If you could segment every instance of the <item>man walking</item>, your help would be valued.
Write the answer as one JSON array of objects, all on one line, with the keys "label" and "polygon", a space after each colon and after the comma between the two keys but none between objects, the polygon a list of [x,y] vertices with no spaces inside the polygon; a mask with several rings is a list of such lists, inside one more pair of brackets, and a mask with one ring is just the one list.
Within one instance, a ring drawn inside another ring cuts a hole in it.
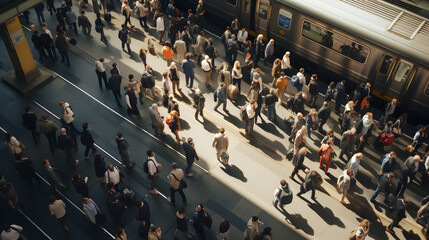
[{"label": "man walking", "polygon": [[156,31],[158,32],[159,36],[159,44],[163,45],[161,44],[165,43],[163,42],[163,38],[165,30],[165,28],[164,17],[162,13],[156,20]]},{"label": "man walking", "polygon": [[[111,76],[109,79],[107,86],[107,88],[111,90],[114,96],[118,106],[122,107],[122,105],[119,99],[121,98],[121,92],[120,87],[121,89],[121,82],[122,78],[113,68],[110,70]],[[101,81],[100,82],[101,84]]]},{"label": "man walking", "polygon": [[37,17],[37,18],[39,22],[39,26],[42,26],[42,23],[45,22],[44,13],[43,15],[44,7],[45,7],[43,3],[41,3],[39,4],[34,7]]},{"label": "man walking", "polygon": [[59,102],[59,106],[63,109],[63,113],[60,122],[68,126],[73,132],[79,135],[80,134],[78,130],[75,128],[73,123],[75,119],[74,118],[74,113],[69,103],[60,101],[62,102]]},{"label": "man walking", "polygon": [[149,107],[149,112],[152,122],[152,127],[155,131],[155,136],[159,137],[163,135],[164,135],[164,121],[163,123],[164,118],[165,117],[161,116],[158,110],[158,104],[154,103],[153,103],[151,107]]},{"label": "man walking", "polygon": [[386,173],[388,173],[393,172],[395,164],[396,164],[396,154],[394,151],[390,151],[392,152],[386,154],[383,156],[382,157],[382,161],[380,173],[382,175]]},{"label": "man walking", "polygon": [[398,226],[399,222],[404,218],[406,217],[406,207],[409,203],[409,201],[405,199],[399,198],[398,197],[396,204],[394,205],[393,212],[392,217],[393,215],[393,221],[385,230],[394,235],[393,228]]},{"label": "man walking", "polygon": [[130,43],[130,35],[129,37],[130,32],[127,28],[125,24],[124,25],[123,23],[122,28],[118,33],[118,37],[121,41],[122,45],[122,50],[125,51],[125,45],[127,46],[128,54],[131,54]]},{"label": "man walking", "polygon": [[[140,225],[139,230],[140,236],[143,236],[143,239],[147,239],[147,236],[151,225],[150,216],[150,208],[148,203],[144,200],[137,202],[136,205],[138,209],[138,215],[136,218],[137,221],[140,221]],[[146,237],[146,238],[144,237],[145,235]]]},{"label": "man walking", "polygon": [[142,93],[143,96],[147,96],[148,94],[149,93],[152,98],[155,99],[154,87],[155,85],[155,79],[154,77],[152,68],[149,66],[148,65],[142,75],[141,79],[141,83],[143,88]]},{"label": "man walking", "polygon": [[82,9],[81,14],[78,18],[78,26],[81,27],[82,27],[82,32],[88,36],[91,36],[91,29],[92,25],[87,16],[85,16],[85,11],[83,10]]},{"label": "man walking", "polygon": [[68,40],[67,42],[68,38],[63,32],[58,32],[56,36],[55,45],[60,53],[62,58],[62,63],[66,62],[66,66],[70,66],[70,62],[68,54],[69,47]]},{"label": "man walking", "polygon": [[394,187],[393,182],[393,174],[391,173],[384,173],[378,180],[378,184],[377,188],[372,196],[370,200],[373,203],[377,203],[376,198],[380,192],[383,192],[384,194],[384,203],[386,203],[389,207],[391,203],[389,200],[389,195],[393,190]]},{"label": "man walking", "polygon": [[247,118],[246,119],[245,131],[246,137],[248,137],[253,134],[253,129],[255,121],[255,116],[256,112],[255,111],[257,107],[257,104],[255,100],[253,98],[247,106],[246,109]]},{"label": "man walking", "polygon": [[96,69],[95,71],[97,75],[100,89],[102,89],[102,78],[105,84],[106,89],[108,89],[107,76],[106,71],[104,65],[104,58],[100,58],[99,60],[95,61]]},{"label": "man walking", "polygon": [[280,182],[280,186],[275,190],[274,195],[273,205],[277,208],[277,207],[280,203],[280,207],[283,208],[285,200],[288,196],[292,195],[292,193],[290,189],[288,184],[285,179],[282,179]]},{"label": "man walking", "polygon": [[74,160],[75,154],[76,143],[74,141],[71,136],[67,135],[67,129],[63,127],[62,129],[61,127],[61,135],[58,136],[58,147],[62,150],[66,152],[66,156],[67,162],[71,163],[73,166],[77,166],[79,162],[79,160]]},{"label": "man walking", "polygon": [[193,173],[191,173],[191,169],[193,165],[195,158],[198,162],[199,158],[196,152],[194,143],[192,138],[189,137],[186,142],[184,140],[182,145],[185,152],[185,154],[187,162],[187,168],[185,169],[185,173],[187,177],[192,177],[193,175]]},{"label": "man walking", "polygon": [[38,133],[36,129],[37,125],[37,119],[36,115],[32,112],[30,107],[28,106],[26,107],[25,108],[25,112],[22,116],[22,124],[25,128],[31,132],[33,139],[36,144],[38,144],[38,139],[40,134]]},{"label": "man walking", "polygon": [[329,118],[331,113],[331,109],[329,106],[327,101],[324,101],[322,106],[319,110],[317,114],[317,116],[319,119],[319,127],[318,129],[320,133],[324,135],[326,133],[323,129],[323,127],[326,122]]},{"label": "man walking", "polygon": [[176,40],[173,47],[176,51],[176,53],[177,59],[176,59],[179,64],[182,64],[183,61],[187,50],[185,41],[183,41],[183,35],[180,34],[179,36],[179,40]]},{"label": "man walking", "polygon": [[75,12],[71,9],[73,8],[69,8],[66,14],[66,20],[68,24],[70,29],[74,29],[74,30],[77,36],[78,35],[76,21],[77,21],[77,17]]},{"label": "man walking", "polygon": [[157,184],[157,181],[159,177],[159,175],[158,173],[160,168],[160,164],[156,161],[154,152],[150,150],[148,150],[147,153],[148,159],[147,161],[148,177],[151,181],[151,186],[149,191],[151,194],[155,194],[155,195],[159,193],[155,188]]},{"label": "man walking", "polygon": [[42,39],[39,35],[37,30],[35,30],[32,35],[31,39],[33,43],[35,48],[38,50],[39,54],[39,58],[42,63],[45,61],[43,60],[47,58],[46,54],[44,50],[43,40]]},{"label": "man walking", "polygon": [[334,98],[336,103],[335,110],[335,111],[338,115],[340,112],[340,108],[342,103],[344,103],[346,99],[345,86],[345,80],[340,81],[342,82],[338,82],[335,88],[335,90],[336,94],[334,94]]},{"label": "man walking", "polygon": [[20,157],[22,158],[16,160],[16,172],[19,176],[23,178],[24,180],[28,185],[31,190],[33,190],[33,178],[38,182],[40,182],[40,179],[37,177],[35,168],[32,165],[32,161],[26,157]]},{"label": "man walking", "polygon": [[128,168],[133,168],[135,164],[134,162],[130,162],[129,157],[128,149],[129,145],[127,141],[123,138],[123,136],[121,132],[118,132],[117,134],[116,141],[121,158],[124,165]]},{"label": "man walking", "polygon": [[408,186],[408,184],[412,182],[419,168],[420,160],[421,160],[419,155],[413,155],[415,156],[410,156],[405,162],[403,167],[401,171],[401,174],[398,180],[397,188],[396,189],[395,194],[399,199],[399,197],[403,197],[403,195],[405,191]]},{"label": "man walking", "polygon": [[183,187],[182,182],[184,175],[183,170],[179,168],[177,168],[177,163],[173,161],[172,166],[172,170],[167,178],[169,179],[170,189],[170,204],[174,206],[176,205],[175,202],[175,192],[179,192],[180,195],[184,204],[186,204],[186,197],[183,191]]},{"label": "man walking", "polygon": [[[146,0],[139,0],[136,2],[135,11],[137,17],[138,17],[141,27],[145,29],[146,30],[148,30],[147,19],[149,8],[147,8],[144,2],[146,2]],[[137,10],[139,11],[136,11]]]},{"label": "man walking", "polygon": [[112,183],[116,191],[119,191],[118,186],[119,188],[120,179],[120,175],[119,170],[115,165],[115,167],[111,164],[109,164],[104,176],[104,180],[106,184]]},{"label": "man walking", "polygon": [[388,117],[394,114],[396,108],[397,100],[398,99],[393,98],[392,101],[387,104],[385,108],[384,114],[381,119],[381,122],[384,124],[386,124]]},{"label": "man walking", "polygon": [[274,39],[270,39],[270,40],[266,46],[264,54],[265,54],[264,63],[264,65],[272,64],[273,63],[274,53],[275,52],[274,45]]},{"label": "man walking", "polygon": [[238,48],[239,48],[238,45],[235,34],[232,34],[230,40],[229,38],[227,42],[228,56],[228,60],[230,65],[233,66],[237,58]]},{"label": "man walking", "polygon": [[66,190],[68,187],[60,181],[60,180],[55,172],[56,168],[53,168],[50,163],[48,159],[44,159],[43,162],[44,168],[46,172],[48,181],[50,184],[52,191],[54,191],[56,186],[58,185],[60,187],[64,190]]},{"label": "man walking", "polygon": [[48,140],[50,146],[51,152],[54,152],[57,146],[56,135],[56,130],[58,130],[58,126],[51,121],[49,120],[47,115],[43,116],[42,115],[42,120],[40,123],[40,132],[43,133],[44,133]]},{"label": "man walking", "polygon": [[192,89],[193,85],[194,77],[194,72],[195,64],[193,60],[191,58],[191,53],[186,53],[185,55],[185,59],[182,63],[182,68],[185,75],[186,82],[186,86]]},{"label": "man walking", "polygon": [[216,152],[217,160],[221,161],[220,160],[221,154],[228,151],[229,142],[228,138],[225,133],[225,129],[224,128],[220,128],[218,133],[215,136],[212,145],[212,147],[216,149]]},{"label": "man walking", "polygon": [[229,112],[226,108],[227,104],[226,87],[224,82],[220,83],[219,87],[215,90],[214,94],[214,98],[215,102],[217,99],[217,103],[215,107],[214,108],[215,111],[217,111],[217,108],[222,104],[223,104],[223,108],[224,112],[228,114]]},{"label": "man walking", "polygon": [[356,133],[356,128],[353,127],[352,129],[345,132],[344,132],[340,141],[340,147],[341,151],[339,155],[339,158],[345,160],[343,157],[343,153],[347,155],[347,159],[351,157],[355,150],[355,143],[357,138]]},{"label": "man walking", "polygon": [[95,153],[96,149],[94,148],[94,144],[96,140],[96,139],[93,138],[91,133],[89,131],[89,124],[86,122],[85,121],[82,125],[83,130],[81,136],[81,143],[86,147],[84,155],[85,156],[85,160],[89,160],[89,150],[92,149]]},{"label": "man walking", "polygon": [[62,225],[64,229],[64,230],[68,232],[69,230],[68,226],[66,224],[66,220],[65,216],[66,212],[66,207],[65,203],[61,200],[57,200],[55,195],[51,195],[50,197],[49,195],[49,202],[50,202],[49,206],[49,210],[51,215],[55,216]]},{"label": "man walking", "polygon": [[210,85],[210,80],[212,69],[211,61],[209,56],[207,55],[206,55],[204,60],[202,60],[201,65],[202,70],[205,72],[206,81],[205,82],[206,87],[209,87]]}]

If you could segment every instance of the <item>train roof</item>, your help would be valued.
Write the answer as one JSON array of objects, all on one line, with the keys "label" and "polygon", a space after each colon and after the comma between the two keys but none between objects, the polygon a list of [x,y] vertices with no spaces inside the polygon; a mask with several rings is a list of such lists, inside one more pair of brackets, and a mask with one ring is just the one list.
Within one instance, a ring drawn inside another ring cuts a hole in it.
[{"label": "train roof", "polygon": [[380,0],[368,0],[364,1],[360,0],[273,0],[289,6],[302,12],[309,16],[319,20],[348,33],[371,42],[408,59],[429,67],[429,19],[427,19]]}]

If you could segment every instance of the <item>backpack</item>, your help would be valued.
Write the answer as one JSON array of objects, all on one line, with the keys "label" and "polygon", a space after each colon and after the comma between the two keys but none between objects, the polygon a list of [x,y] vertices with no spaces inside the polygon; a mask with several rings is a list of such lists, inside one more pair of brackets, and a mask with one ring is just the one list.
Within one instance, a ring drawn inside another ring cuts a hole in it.
[{"label": "backpack", "polygon": [[297,75],[293,75],[291,79],[291,82],[292,86],[297,87],[300,85],[299,81],[299,77]]},{"label": "backpack", "polygon": [[293,194],[291,190],[289,189],[287,189],[287,192],[282,189],[279,195],[280,203],[282,205],[290,204],[291,203],[293,198]]},{"label": "backpack", "polygon": [[171,129],[172,125],[172,121],[174,117],[170,114],[167,114],[166,118],[166,122],[169,126]]},{"label": "backpack", "polygon": [[227,47],[229,52],[236,52],[237,50],[235,42],[236,44],[236,42],[232,40],[233,41],[228,41]]},{"label": "backpack", "polygon": [[142,75],[141,79],[142,87],[145,88],[150,88],[154,87],[155,84],[153,80],[152,82],[152,77],[148,72],[144,72]]},{"label": "backpack", "polygon": [[247,104],[241,108],[240,111],[240,117],[242,121],[247,121],[248,117],[247,112],[247,108],[248,104]]},{"label": "backpack", "polygon": [[143,165],[143,169],[145,173],[149,174],[148,166],[148,162],[151,161],[154,163],[154,161],[150,159],[148,159]]},{"label": "backpack", "polygon": [[380,143],[381,143],[385,146],[389,146],[393,143],[395,139],[395,135],[393,134],[389,134],[383,133],[381,134]]}]

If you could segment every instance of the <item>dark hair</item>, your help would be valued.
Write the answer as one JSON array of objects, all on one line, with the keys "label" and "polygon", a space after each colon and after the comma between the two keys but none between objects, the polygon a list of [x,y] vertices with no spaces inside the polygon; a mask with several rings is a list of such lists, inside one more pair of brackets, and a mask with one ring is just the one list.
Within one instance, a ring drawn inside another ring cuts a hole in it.
[{"label": "dark hair", "polygon": [[151,151],[153,150],[148,150],[147,153],[148,156],[151,156],[153,152]]},{"label": "dark hair", "polygon": [[8,132],[6,132],[5,135],[6,141],[9,142],[10,142],[12,135]]},{"label": "dark hair", "polygon": [[252,219],[253,223],[254,222],[259,220],[259,217],[257,216],[253,216]]},{"label": "dark hair", "polygon": [[28,106],[26,106],[25,109],[26,112],[28,112],[32,109]]},{"label": "dark hair", "polygon": [[261,233],[261,236],[266,236],[267,235],[271,236],[272,232],[271,234],[272,230],[271,227],[266,227],[266,229],[265,227]]},{"label": "dark hair", "polygon": [[55,195],[50,195],[49,198],[49,202],[52,203],[53,203],[57,200]]},{"label": "dark hair", "polygon": [[116,62],[115,64],[114,62],[112,65],[112,68],[116,68],[117,66]]},{"label": "dark hair", "polygon": [[72,182],[74,184],[78,183],[80,179],[80,175],[78,174],[77,173],[74,177],[73,175]]},{"label": "dark hair", "polygon": [[129,74],[128,78],[130,79],[130,80],[134,78],[134,75],[133,74]]},{"label": "dark hair", "polygon": [[117,135],[118,138],[122,137],[124,135],[120,132],[118,132]]},{"label": "dark hair", "polygon": [[82,9],[81,14],[85,14],[85,11],[83,10]]},{"label": "dark hair", "polygon": [[82,125],[82,127],[84,130],[88,129],[89,125],[88,122],[84,122]]},{"label": "dark hair", "polygon": [[95,155],[95,161],[97,162],[101,162],[102,160],[102,156],[100,154],[96,154],[98,155]]},{"label": "dark hair", "polygon": [[183,206],[178,209],[178,213],[181,214],[185,213],[185,208]]}]

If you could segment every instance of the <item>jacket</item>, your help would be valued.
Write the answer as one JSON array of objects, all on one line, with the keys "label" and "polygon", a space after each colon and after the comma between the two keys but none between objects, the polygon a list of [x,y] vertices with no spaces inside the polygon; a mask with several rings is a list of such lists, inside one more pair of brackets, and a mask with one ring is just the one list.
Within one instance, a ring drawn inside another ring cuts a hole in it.
[{"label": "jacket", "polygon": [[67,103],[66,102],[63,110],[62,120],[63,119],[66,125],[67,124],[68,124],[74,121],[74,114],[69,104]]},{"label": "jacket", "polygon": [[76,23],[77,17],[74,11],[72,10],[71,10],[67,12],[66,15],[66,19],[69,24]]},{"label": "jacket", "polygon": [[317,95],[318,93],[318,84],[316,80],[311,80],[308,86],[309,89],[309,93],[313,95]]},{"label": "jacket", "polygon": [[7,143],[9,144],[7,144],[12,154],[20,154],[22,151],[21,146],[20,148],[21,143],[14,137],[12,136],[10,140],[11,141]]},{"label": "jacket", "polygon": [[37,119],[36,115],[33,113],[24,113],[22,116],[22,124],[27,130],[31,130],[36,129],[36,125]]},{"label": "jacket", "polygon": [[66,207],[65,203],[61,200],[56,200],[56,201],[50,204],[49,205],[50,214],[55,216],[58,219],[62,218],[66,214],[66,210],[65,207]]},{"label": "jacket", "polygon": [[298,151],[294,156],[293,160],[292,158],[292,162],[295,168],[296,167],[302,167],[303,165],[303,161],[304,163],[305,156],[300,154]]},{"label": "jacket", "polygon": [[58,146],[61,150],[68,151],[72,150],[72,149],[74,145],[73,139],[69,136],[67,135],[63,135],[58,136]]},{"label": "jacket", "polygon": [[84,146],[93,146],[91,145],[95,142],[93,138],[91,133],[86,129],[84,129],[81,134],[81,141]]},{"label": "jacket", "polygon": [[150,117],[152,121],[152,126],[163,126],[163,121],[161,117],[159,112],[156,110],[152,109],[152,107],[149,107],[149,111]]},{"label": "jacket", "polygon": [[[96,221],[96,215],[101,212],[97,204],[91,199],[88,199],[91,201],[88,204],[84,203],[83,204],[83,210],[88,218],[92,223],[95,223]],[[90,205],[91,207],[92,204],[97,212],[96,214],[91,208]]]},{"label": "jacket", "polygon": [[331,112],[331,108],[327,106],[325,107],[321,107],[318,112],[317,115],[318,118],[323,120],[324,121],[328,120],[328,119],[330,116]]},{"label": "jacket", "polygon": [[123,152],[127,151],[129,145],[125,139],[120,139],[117,137],[116,136],[115,140],[117,144],[119,152]]},{"label": "jacket", "polygon": [[316,130],[312,127],[314,126],[316,128],[317,128],[319,124],[319,119],[317,115],[316,114],[314,120],[313,117],[311,115],[307,115],[306,119],[306,123],[307,129],[309,129]]},{"label": "jacket", "polygon": [[47,134],[49,133],[56,132],[54,131],[58,130],[58,126],[51,121],[47,120],[49,121],[44,121],[40,122],[40,132],[43,133]]},{"label": "jacket", "polygon": [[218,150],[227,150],[229,145],[229,141],[227,136],[225,134],[217,133],[214,138],[212,145]]},{"label": "jacket", "polygon": [[177,40],[176,42],[175,40],[174,47],[178,55],[184,55],[186,52],[186,43],[182,40]]},{"label": "jacket", "polygon": [[92,25],[89,20],[88,17],[87,17],[84,15],[80,15],[78,18],[78,26],[86,27],[91,28]]},{"label": "jacket", "polygon": [[383,192],[387,195],[392,192],[393,188],[394,187],[393,182],[388,179],[388,174],[386,173],[379,178],[378,182],[378,186],[382,192]]},{"label": "jacket", "polygon": [[226,70],[228,69],[223,69],[223,66],[222,69],[219,70],[218,77],[218,83],[224,82],[226,87],[228,87],[231,83],[231,75],[230,71]]},{"label": "jacket", "polygon": [[353,135],[353,136],[349,133],[351,133],[351,130],[347,130],[349,131],[344,132],[340,141],[340,149],[344,150],[342,151],[353,152],[355,143],[357,138],[356,134]]},{"label": "jacket", "polygon": [[184,71],[185,75],[193,75],[194,73],[195,64],[193,60],[185,60],[187,59],[183,60],[182,65],[183,73]]},{"label": "jacket", "polygon": [[[172,170],[169,174],[169,181],[170,187],[176,190],[178,190],[180,186],[180,181],[184,178],[184,174],[182,169],[177,168],[177,169]],[[173,175],[174,173],[175,177]],[[177,177],[177,181],[176,179]]]},{"label": "jacket", "polygon": [[247,240],[254,240],[254,239],[258,232],[258,227],[253,224],[252,219],[250,219],[247,224],[245,233],[246,231],[245,238]]},{"label": "jacket", "polygon": [[109,89],[115,92],[120,92],[122,77],[120,75],[114,74],[109,78],[108,85]]},{"label": "jacket", "polygon": [[325,161],[327,162],[331,161],[331,153],[333,152],[333,148],[329,145],[327,144],[322,144],[320,148],[319,149],[319,153],[321,153],[320,155],[320,159]]},{"label": "jacket", "polygon": [[65,35],[61,33],[58,33],[55,41],[55,45],[60,52],[66,52],[69,48],[69,44],[68,46],[67,40]]},{"label": "jacket", "polygon": [[345,100],[346,96],[345,92],[345,88],[343,84],[340,82],[338,82],[335,88],[337,89],[337,94],[335,96],[335,101],[341,103],[343,103]]},{"label": "jacket", "polygon": [[110,182],[111,182],[115,185],[119,183],[120,181],[120,175],[119,171],[117,167],[116,168],[115,166],[113,171],[110,171],[108,168],[105,173],[104,178],[106,184]]},{"label": "jacket", "polygon": [[216,90],[214,94],[216,95],[219,102],[221,103],[225,103],[226,101],[226,92],[225,87],[223,88],[219,86]]},{"label": "jacket", "polygon": [[168,46],[164,46],[162,49],[162,53],[165,59],[172,60],[174,55],[174,54],[173,50],[169,47]]},{"label": "jacket", "polygon": [[284,92],[286,90],[287,84],[287,79],[286,77],[282,78],[281,77],[277,79],[276,83],[276,87],[278,92]]},{"label": "jacket", "polygon": [[189,144],[190,143],[184,142],[182,145],[184,149],[185,154],[187,162],[192,162],[195,160],[193,159],[199,160],[199,158],[194,147]]},{"label": "jacket", "polygon": [[388,153],[382,156],[381,172],[382,171],[384,173],[388,173],[393,171],[395,163],[396,163],[396,159],[394,158],[390,158],[390,153]]}]

